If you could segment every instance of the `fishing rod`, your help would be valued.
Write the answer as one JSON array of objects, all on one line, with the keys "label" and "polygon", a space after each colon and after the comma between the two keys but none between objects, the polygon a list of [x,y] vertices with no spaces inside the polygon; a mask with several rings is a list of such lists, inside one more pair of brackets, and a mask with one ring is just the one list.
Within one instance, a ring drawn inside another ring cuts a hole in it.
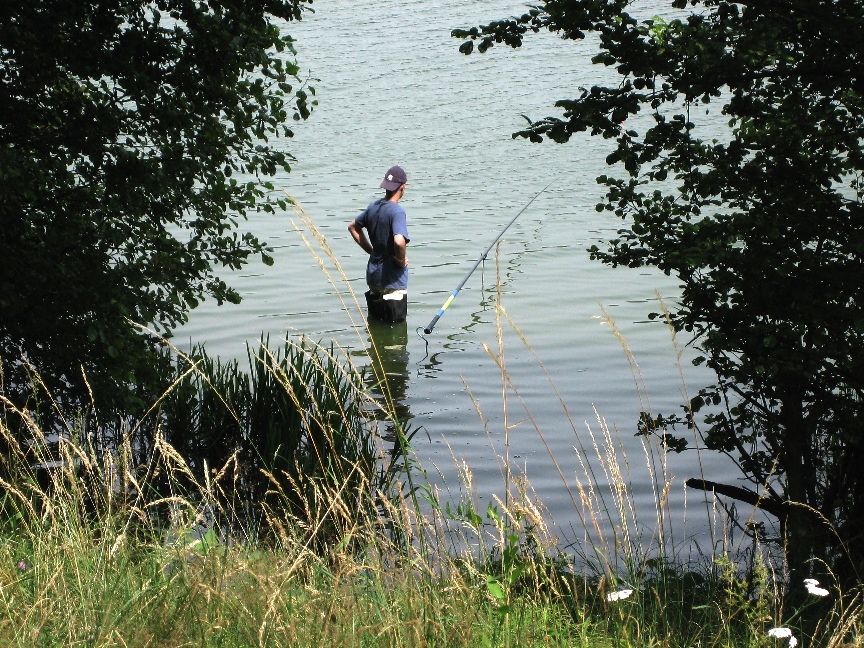
[{"label": "fishing rod", "polygon": [[[488,254],[492,248],[501,238],[507,230],[516,220],[551,184],[551,183],[536,194],[510,221],[480,256],[475,264],[451,294],[438,312],[423,330],[426,335],[431,334],[437,322],[447,309],[478,266],[486,259]],[[420,328],[418,327],[417,331],[419,335]]]}]

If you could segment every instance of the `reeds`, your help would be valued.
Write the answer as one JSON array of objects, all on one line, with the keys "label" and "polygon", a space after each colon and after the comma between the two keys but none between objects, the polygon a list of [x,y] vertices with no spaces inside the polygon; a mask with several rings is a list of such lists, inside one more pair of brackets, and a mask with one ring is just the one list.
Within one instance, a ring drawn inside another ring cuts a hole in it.
[{"label": "reeds", "polygon": [[[157,421],[168,443],[185,459],[193,473],[202,474],[215,467],[230,476],[229,489],[217,479],[220,508],[232,512],[231,524],[243,526],[247,537],[283,530],[275,512],[284,510],[314,533],[314,543],[337,541],[344,532],[344,519],[374,513],[369,507],[375,493],[388,493],[394,477],[382,460],[382,449],[364,413],[366,408],[362,377],[336,360],[335,351],[301,340],[274,351],[263,341],[256,353],[249,352],[248,373],[240,370],[237,362],[224,363],[209,358],[202,348],[178,358],[175,384],[160,404]],[[340,492],[339,504],[346,510],[336,513],[330,493]]]}]

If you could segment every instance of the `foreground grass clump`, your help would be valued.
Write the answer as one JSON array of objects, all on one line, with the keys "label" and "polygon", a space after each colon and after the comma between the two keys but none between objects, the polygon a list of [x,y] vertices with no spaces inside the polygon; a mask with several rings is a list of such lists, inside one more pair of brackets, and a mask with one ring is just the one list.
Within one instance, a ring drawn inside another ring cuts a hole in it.
[{"label": "foreground grass clump", "polygon": [[[198,546],[180,551],[163,550],[158,544],[125,548],[111,555],[110,544],[93,537],[88,547],[66,545],[53,539],[28,548],[6,536],[0,553],[2,593],[0,643],[5,646],[57,645],[193,646],[448,645],[481,645],[484,634],[494,629],[494,610],[478,592],[452,582],[422,583],[395,570],[385,571],[333,556],[324,562],[314,559],[300,560],[287,550],[254,551],[249,549]],[[567,626],[554,606],[529,605],[514,617],[513,630],[524,634],[515,644],[533,643],[543,633],[561,634]]]},{"label": "foreground grass clump", "polygon": [[[96,513],[85,506],[73,472],[56,472],[49,503],[35,482],[4,483],[3,518],[0,528],[0,646],[602,646],[789,646],[789,638],[773,639],[767,632],[780,624],[773,589],[763,568],[740,578],[738,566],[720,561],[693,570],[655,560],[638,565],[642,575],[638,584],[602,572],[602,564],[578,572],[566,558],[555,555],[537,511],[524,497],[489,507],[482,517],[467,501],[455,509],[435,506],[424,515],[404,499],[394,499],[384,513],[403,533],[384,532],[386,525],[356,522],[337,543],[311,549],[311,532],[287,516],[281,526],[292,531],[271,542],[244,541],[202,522],[200,501],[148,501],[138,509],[102,490],[108,504]],[[857,599],[844,606],[833,592],[817,626],[815,645],[840,646],[840,638],[858,637],[860,610]],[[170,528],[144,522],[146,511],[170,503],[173,513]],[[792,636],[804,638],[799,628],[793,625]]]},{"label": "foreground grass clump", "polygon": [[[135,537],[123,536],[125,510],[93,519],[76,516],[68,499],[46,514],[6,517],[0,539],[0,645],[9,646],[486,646],[769,646],[790,644],[769,638],[771,604],[760,591],[743,594],[744,581],[730,581],[712,593],[703,581],[670,583],[672,574],[648,582],[644,590],[629,592],[618,584],[572,576],[564,565],[523,551],[525,538],[506,538],[504,547],[493,547],[486,562],[434,552],[405,551],[379,537],[359,552],[346,552],[339,546],[318,554],[305,549],[302,535],[269,547],[225,543],[212,534],[183,533],[171,544],[156,529],[140,530]],[[845,634],[857,630],[857,611],[845,617]],[[840,645],[823,634],[820,645]]]},{"label": "foreground grass clump", "polygon": [[[82,472],[107,472],[105,464],[79,447],[67,446],[67,459],[79,458],[77,469],[57,468],[45,487],[23,469],[14,482],[3,480],[3,517],[0,526],[0,646],[171,646],[470,645],[504,641],[514,645],[576,638],[567,612],[550,597],[514,597],[505,619],[479,571],[453,570],[447,555],[419,551],[417,542],[404,543],[404,537],[424,528],[425,521],[397,535],[361,517],[351,526],[343,519],[341,539],[327,546],[313,543],[314,531],[298,521],[286,507],[280,526],[286,532],[270,542],[243,540],[205,521],[201,513],[212,500],[213,484],[200,490],[198,501],[178,498],[156,499],[120,497],[107,482],[96,492],[84,493],[82,483],[97,488],[93,474],[82,480]],[[408,502],[396,499],[387,512],[392,526],[418,520]],[[344,511],[339,490],[324,494],[334,502],[333,511]],[[162,527],[162,516],[147,513],[168,506],[171,524]],[[159,449],[176,462],[175,450],[164,446]],[[104,504],[94,510],[92,501]]]}]

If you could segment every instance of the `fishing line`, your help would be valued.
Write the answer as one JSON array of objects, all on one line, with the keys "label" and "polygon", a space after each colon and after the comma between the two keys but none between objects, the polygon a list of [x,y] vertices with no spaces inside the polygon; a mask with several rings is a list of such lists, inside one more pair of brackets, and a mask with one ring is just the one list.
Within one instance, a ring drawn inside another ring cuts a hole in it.
[{"label": "fishing line", "polygon": [[428,341],[421,332],[421,331],[427,335],[432,333],[435,326],[440,318],[451,304],[470,277],[479,265],[486,259],[488,254],[493,247],[501,238],[507,230],[516,220],[551,184],[551,183],[536,194],[510,221],[480,256],[472,268],[462,280],[456,288],[449,296],[438,312],[425,328],[419,327],[416,330],[417,334],[426,342],[428,356]]}]

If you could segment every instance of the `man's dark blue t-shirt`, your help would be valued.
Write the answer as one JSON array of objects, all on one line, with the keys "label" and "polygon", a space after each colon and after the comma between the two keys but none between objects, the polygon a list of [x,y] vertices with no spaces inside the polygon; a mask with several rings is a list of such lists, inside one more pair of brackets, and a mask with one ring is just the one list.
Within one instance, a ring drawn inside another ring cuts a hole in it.
[{"label": "man's dark blue t-shirt", "polygon": [[396,202],[380,199],[371,203],[364,212],[355,218],[355,222],[366,229],[373,251],[369,258],[366,275],[367,284],[371,287],[389,290],[406,290],[408,283],[408,267],[402,267],[393,260],[394,250],[393,236],[400,233],[408,243],[406,211]]}]

